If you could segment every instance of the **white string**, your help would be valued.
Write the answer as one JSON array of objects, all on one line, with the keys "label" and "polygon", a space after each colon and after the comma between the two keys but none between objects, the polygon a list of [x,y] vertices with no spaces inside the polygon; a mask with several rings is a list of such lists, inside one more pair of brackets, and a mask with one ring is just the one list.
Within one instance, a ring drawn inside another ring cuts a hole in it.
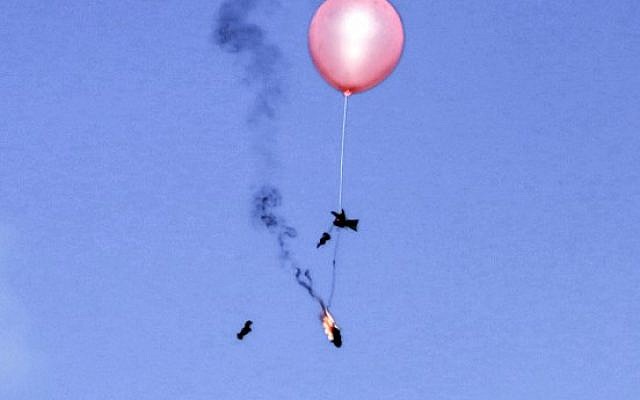
[{"label": "white string", "polygon": [[337,231],[335,243],[332,264],[332,274],[330,292],[327,305],[330,309],[335,290],[336,274],[336,270],[337,256],[340,239],[340,230]]},{"label": "white string", "polygon": [[[343,117],[341,135],[340,165],[339,194],[339,205],[338,212],[341,212],[342,207],[344,172],[344,152],[345,138],[348,103],[348,98],[351,93],[345,91],[344,96]],[[331,306],[335,290],[336,270],[338,247],[340,236],[340,232],[338,231],[335,243],[332,264],[332,275],[330,292],[327,307]],[[329,231],[332,231],[331,227]]]},{"label": "white string", "polygon": [[345,134],[346,128],[346,124],[348,103],[348,99],[349,95],[348,94],[344,94],[343,120],[342,123],[341,144],[340,165],[340,172],[339,195],[339,205],[338,212],[341,212],[342,208],[343,188],[343,182],[344,154]]}]

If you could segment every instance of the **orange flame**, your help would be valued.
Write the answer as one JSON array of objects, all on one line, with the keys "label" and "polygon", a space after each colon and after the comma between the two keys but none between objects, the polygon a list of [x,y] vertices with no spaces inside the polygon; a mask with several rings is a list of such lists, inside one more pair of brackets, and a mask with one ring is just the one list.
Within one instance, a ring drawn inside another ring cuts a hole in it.
[{"label": "orange flame", "polygon": [[333,342],[334,340],[333,329],[334,327],[338,328],[336,323],[333,317],[328,310],[329,309],[324,308],[323,311],[322,319],[322,323],[324,330],[325,333],[328,338],[329,341]]}]

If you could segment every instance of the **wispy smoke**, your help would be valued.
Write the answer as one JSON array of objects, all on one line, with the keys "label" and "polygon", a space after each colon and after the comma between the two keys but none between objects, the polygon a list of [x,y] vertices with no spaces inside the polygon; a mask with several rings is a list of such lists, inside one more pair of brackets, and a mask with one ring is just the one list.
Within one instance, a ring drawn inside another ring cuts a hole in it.
[{"label": "wispy smoke", "polygon": [[289,248],[289,241],[297,236],[297,231],[292,227],[287,225],[283,217],[275,213],[275,209],[281,205],[282,201],[282,197],[278,189],[272,186],[264,186],[254,194],[254,201],[253,215],[254,219],[260,222],[268,231],[276,236],[280,248],[279,257],[283,263],[288,263],[292,261],[292,254]]},{"label": "wispy smoke", "polygon": [[[282,71],[284,67],[282,52],[278,46],[268,41],[267,34],[263,27],[254,22],[250,22],[250,15],[260,4],[262,0],[226,0],[220,7],[216,18],[213,36],[215,44],[223,51],[236,56],[243,64],[245,72],[244,82],[254,89],[255,97],[253,106],[248,115],[248,120],[254,128],[260,121],[277,118],[277,110],[283,96]],[[297,237],[297,233],[276,210],[282,205],[282,195],[275,185],[262,183],[262,187],[253,194],[252,215],[255,221],[265,228],[275,237],[281,264],[292,271],[297,283],[302,287],[324,308],[324,301],[315,293],[310,271],[301,267],[295,258],[291,246],[291,241]],[[256,148],[264,150],[261,156],[271,160],[275,158],[274,152],[266,142],[273,138],[261,135],[256,137]],[[274,135],[270,129],[270,136]]]},{"label": "wispy smoke", "polygon": [[260,0],[227,0],[219,8],[214,31],[214,41],[225,52],[241,56],[244,62],[245,74],[245,82],[256,89],[256,97],[249,118],[254,122],[262,117],[275,118],[277,106],[281,99],[283,93],[280,72],[282,68],[282,53],[276,44],[268,42],[265,31],[262,27],[249,21],[249,15],[256,7]]},{"label": "wispy smoke", "polygon": [[282,201],[282,197],[278,189],[272,186],[265,186],[255,193],[253,201],[253,218],[260,223],[272,234],[277,238],[277,242],[279,249],[279,257],[281,264],[295,272],[295,277],[298,284],[307,290],[310,296],[316,300],[324,308],[324,302],[320,296],[316,294],[313,288],[313,281],[310,271],[300,267],[290,248],[290,240],[297,237],[297,231],[292,227],[287,224],[285,219],[277,213],[277,208],[281,206]]},{"label": "wispy smoke", "polygon": [[310,271],[308,269],[304,270],[304,274],[302,274],[302,270],[300,268],[296,268],[295,276],[298,284],[306,289],[310,296],[316,300],[324,310],[326,307],[323,300],[320,296],[316,294],[313,288],[313,282]]}]

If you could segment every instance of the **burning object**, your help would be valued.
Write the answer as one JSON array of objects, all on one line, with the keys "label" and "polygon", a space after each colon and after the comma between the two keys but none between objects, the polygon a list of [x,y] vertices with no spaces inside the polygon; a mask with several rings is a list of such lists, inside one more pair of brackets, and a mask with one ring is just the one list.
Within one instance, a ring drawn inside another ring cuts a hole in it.
[{"label": "burning object", "polygon": [[327,308],[323,308],[323,314],[321,315],[321,319],[325,334],[327,335],[329,341],[333,343],[337,348],[340,348],[342,344],[341,332],[335,321],[333,317]]}]

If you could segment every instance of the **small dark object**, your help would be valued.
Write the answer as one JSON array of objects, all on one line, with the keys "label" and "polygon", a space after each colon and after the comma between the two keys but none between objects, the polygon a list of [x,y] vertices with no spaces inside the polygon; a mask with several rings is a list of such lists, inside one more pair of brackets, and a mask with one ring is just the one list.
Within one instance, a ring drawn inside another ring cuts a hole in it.
[{"label": "small dark object", "polygon": [[237,335],[238,340],[242,340],[244,337],[246,335],[252,331],[251,326],[253,321],[249,320],[245,322],[244,326],[241,330]]},{"label": "small dark object", "polygon": [[344,228],[349,228],[353,230],[353,231],[357,231],[357,227],[359,220],[357,219],[347,219],[344,209],[342,209],[340,213],[333,211],[331,213],[335,218],[333,225],[337,227]]},{"label": "small dark object", "polygon": [[317,243],[317,248],[322,247],[320,246],[327,244],[325,243],[331,239],[331,238],[330,234],[326,232],[323,232],[322,236],[318,244]]},{"label": "small dark object", "polygon": [[341,332],[340,331],[336,326],[333,326],[332,329],[333,338],[332,343],[333,343],[335,347],[340,348],[342,344]]}]

